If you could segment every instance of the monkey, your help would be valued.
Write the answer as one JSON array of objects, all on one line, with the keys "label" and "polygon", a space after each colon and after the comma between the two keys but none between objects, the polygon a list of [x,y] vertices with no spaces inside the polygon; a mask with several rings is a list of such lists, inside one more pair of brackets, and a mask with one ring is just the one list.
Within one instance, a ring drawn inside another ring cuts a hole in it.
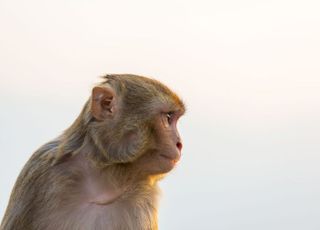
[{"label": "monkey", "polygon": [[156,80],[142,76],[130,74],[110,74],[102,77],[102,81],[93,87],[92,92],[76,120],[57,138],[45,144],[35,151],[23,168],[19,175],[12,191],[6,211],[1,224],[0,230],[134,230],[158,230],[158,219],[157,215],[159,191],[158,181],[174,168],[181,157],[182,141],[177,128],[178,119],[185,113],[185,106],[182,100],[168,87]]}]

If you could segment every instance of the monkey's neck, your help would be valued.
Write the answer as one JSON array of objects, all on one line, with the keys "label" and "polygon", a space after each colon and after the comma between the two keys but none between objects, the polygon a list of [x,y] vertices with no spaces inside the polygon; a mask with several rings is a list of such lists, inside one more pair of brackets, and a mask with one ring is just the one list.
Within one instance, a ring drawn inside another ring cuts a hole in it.
[{"label": "monkey's neck", "polygon": [[155,199],[158,190],[156,184],[157,180],[155,177],[147,175],[137,169],[134,164],[129,163],[108,165],[106,160],[92,139],[88,131],[88,122],[90,118],[86,118],[81,114],[76,121],[67,129],[61,137],[62,142],[60,144],[58,153],[56,157],[56,162],[66,161],[77,167],[81,168],[84,180],[84,186],[89,203],[93,203],[97,205],[108,205],[124,199],[129,199],[136,196],[140,193],[144,193],[148,191],[149,195]]},{"label": "monkey's neck", "polygon": [[136,169],[133,164],[118,164],[106,166],[96,161],[92,152],[94,149],[89,146],[82,149],[70,159],[71,167],[77,168],[81,168],[81,173],[83,178],[82,185],[84,189],[87,202],[97,205],[109,205],[119,201],[127,200],[131,200],[132,197],[138,197],[140,193],[148,193],[152,199],[156,199],[157,187],[155,178],[143,174]]}]

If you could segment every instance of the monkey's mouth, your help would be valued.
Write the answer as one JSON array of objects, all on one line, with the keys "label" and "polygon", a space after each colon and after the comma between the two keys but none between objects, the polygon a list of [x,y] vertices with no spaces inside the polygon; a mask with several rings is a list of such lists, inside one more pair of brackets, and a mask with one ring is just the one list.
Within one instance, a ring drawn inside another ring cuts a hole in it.
[{"label": "monkey's mouth", "polygon": [[164,154],[160,154],[160,158],[161,157],[169,161],[173,164],[179,163],[178,162],[180,158],[173,158]]}]

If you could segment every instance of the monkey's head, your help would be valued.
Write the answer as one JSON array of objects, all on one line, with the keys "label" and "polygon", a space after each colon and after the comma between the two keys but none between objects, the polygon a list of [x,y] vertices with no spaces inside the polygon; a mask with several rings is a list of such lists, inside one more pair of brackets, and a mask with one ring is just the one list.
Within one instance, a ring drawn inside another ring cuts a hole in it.
[{"label": "monkey's head", "polygon": [[161,174],[170,171],[180,159],[182,146],[182,142],[177,129],[177,125],[178,119],[185,113],[185,108],[183,103],[174,92],[158,81],[143,77],[134,75],[107,75],[104,82],[93,88],[91,97],[90,110],[92,117],[89,128],[90,135],[94,143],[108,164],[129,164],[148,174]]}]

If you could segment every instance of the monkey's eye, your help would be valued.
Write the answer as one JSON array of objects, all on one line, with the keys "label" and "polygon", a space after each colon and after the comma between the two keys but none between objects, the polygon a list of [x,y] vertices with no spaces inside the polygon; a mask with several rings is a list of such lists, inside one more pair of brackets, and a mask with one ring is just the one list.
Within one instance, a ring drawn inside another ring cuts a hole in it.
[{"label": "monkey's eye", "polygon": [[174,112],[170,112],[166,113],[167,120],[169,124],[171,124]]}]

